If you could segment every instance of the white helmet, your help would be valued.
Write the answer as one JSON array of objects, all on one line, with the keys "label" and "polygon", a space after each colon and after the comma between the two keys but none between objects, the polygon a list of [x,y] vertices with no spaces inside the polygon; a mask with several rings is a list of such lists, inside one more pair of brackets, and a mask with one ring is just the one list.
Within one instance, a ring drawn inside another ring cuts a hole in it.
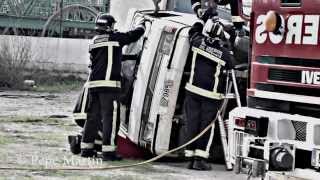
[{"label": "white helmet", "polygon": [[206,37],[217,38],[222,37],[224,33],[223,25],[218,21],[218,18],[214,18],[207,20],[203,29],[203,35],[208,36]]}]

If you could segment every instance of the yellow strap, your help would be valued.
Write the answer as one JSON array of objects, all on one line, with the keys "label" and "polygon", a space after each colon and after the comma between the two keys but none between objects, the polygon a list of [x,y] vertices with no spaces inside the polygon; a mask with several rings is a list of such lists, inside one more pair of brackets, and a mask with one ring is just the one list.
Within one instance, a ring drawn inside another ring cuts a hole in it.
[{"label": "yellow strap", "polygon": [[113,41],[110,41],[106,42],[102,42],[94,44],[90,44],[89,47],[89,51],[91,51],[93,49],[101,47],[106,47],[110,46],[114,47],[112,46],[118,46],[116,47],[120,46],[119,42]]},{"label": "yellow strap", "polygon": [[107,66],[105,80],[110,80],[112,67],[113,63],[113,48],[112,46],[108,46],[108,53]]},{"label": "yellow strap", "polygon": [[192,64],[191,69],[191,73],[190,77],[189,82],[190,83],[192,84],[194,76],[194,72],[197,55],[197,52],[193,52]]},{"label": "yellow strap", "polygon": [[213,92],[217,92],[218,87],[219,83],[219,76],[221,72],[221,66],[219,63],[216,67],[216,72],[214,76],[215,80],[215,82]]},{"label": "yellow strap", "polygon": [[98,145],[102,145],[102,140],[96,140],[95,139],[94,144]]},{"label": "yellow strap", "polygon": [[121,82],[119,81],[112,81],[102,80],[99,80],[95,81],[90,81],[86,83],[86,86],[89,88],[104,87],[108,87],[121,88]]},{"label": "yellow strap", "polygon": [[209,153],[205,151],[198,149],[196,149],[194,155],[195,156],[201,157],[207,159],[209,157]]},{"label": "yellow strap", "polygon": [[88,92],[88,87],[85,86],[84,89],[85,87],[83,97],[82,97],[81,112],[79,113],[84,113],[85,111],[86,106],[87,102]]},{"label": "yellow strap", "polygon": [[103,145],[102,148],[102,152],[112,152],[116,151],[116,146],[107,145]]},{"label": "yellow strap", "polygon": [[217,93],[206,90],[195,86],[189,83],[187,83],[186,88],[189,91],[202,96],[213,99],[217,99],[219,100],[224,98],[224,95],[220,93]]},{"label": "yellow strap", "polygon": [[87,119],[87,114],[85,113],[73,113],[73,116],[75,120]]},{"label": "yellow strap", "polygon": [[81,148],[86,149],[93,149],[94,147],[94,143],[89,143],[81,142]]},{"label": "yellow strap", "polygon": [[210,53],[204,51],[204,50],[194,47],[192,47],[192,51],[197,53],[217,63],[223,66],[225,66],[226,62],[211,54],[208,54]]},{"label": "yellow strap", "polygon": [[193,157],[194,155],[194,151],[190,150],[185,150],[185,157]]}]

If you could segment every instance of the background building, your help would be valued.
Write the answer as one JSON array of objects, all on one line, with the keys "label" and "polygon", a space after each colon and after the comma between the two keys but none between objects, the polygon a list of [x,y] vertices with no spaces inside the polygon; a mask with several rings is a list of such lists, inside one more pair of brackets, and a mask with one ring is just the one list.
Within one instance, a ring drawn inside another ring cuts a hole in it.
[{"label": "background building", "polygon": [[110,0],[0,0],[0,34],[5,35],[13,35],[36,36],[56,37],[77,38],[90,38],[93,36],[94,22],[95,16],[100,12],[109,12],[109,8]]}]

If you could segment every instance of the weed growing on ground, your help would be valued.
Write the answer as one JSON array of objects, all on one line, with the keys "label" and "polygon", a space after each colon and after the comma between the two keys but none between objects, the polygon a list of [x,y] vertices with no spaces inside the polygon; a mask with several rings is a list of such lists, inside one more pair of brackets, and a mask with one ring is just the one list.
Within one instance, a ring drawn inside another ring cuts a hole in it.
[{"label": "weed growing on ground", "polygon": [[27,39],[22,39],[18,44],[17,46],[12,46],[13,43],[11,43],[8,41],[1,41],[0,46],[0,87],[17,88],[21,88],[23,84],[24,79],[23,76],[23,72],[27,64],[30,60],[32,56],[31,52],[30,41],[26,40]]}]

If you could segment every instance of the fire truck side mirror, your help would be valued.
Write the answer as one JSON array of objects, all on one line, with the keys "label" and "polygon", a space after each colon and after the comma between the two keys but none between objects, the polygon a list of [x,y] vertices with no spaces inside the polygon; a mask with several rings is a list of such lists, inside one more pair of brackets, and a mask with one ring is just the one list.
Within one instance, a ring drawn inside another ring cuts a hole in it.
[{"label": "fire truck side mirror", "polygon": [[252,10],[252,6],[253,0],[238,0],[238,7],[239,15],[244,19],[248,21],[250,21],[250,17]]}]

